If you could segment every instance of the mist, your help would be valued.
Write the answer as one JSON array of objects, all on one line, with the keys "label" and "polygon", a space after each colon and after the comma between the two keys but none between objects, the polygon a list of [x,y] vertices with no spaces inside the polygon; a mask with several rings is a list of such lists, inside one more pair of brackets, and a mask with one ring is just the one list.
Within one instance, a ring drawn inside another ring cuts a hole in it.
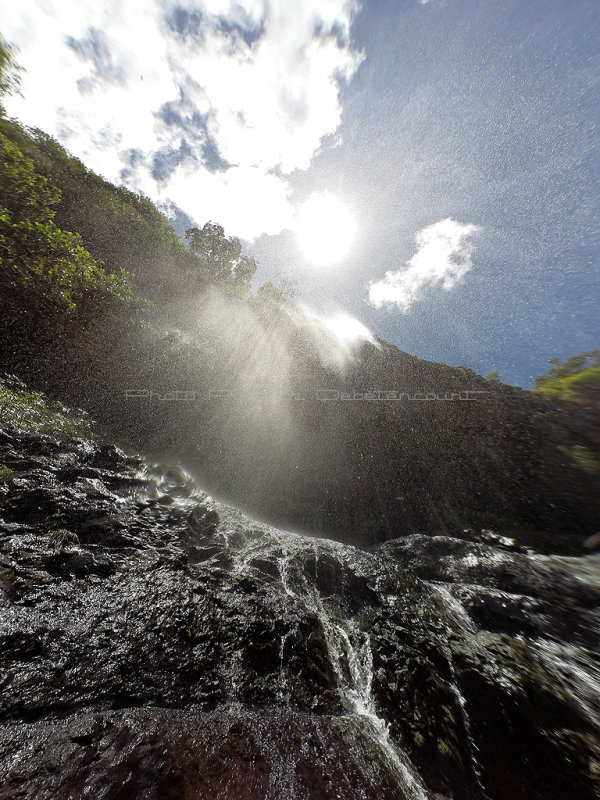
[{"label": "mist", "polygon": [[[183,304],[173,303],[154,310],[154,346],[168,350],[146,377],[146,385],[137,387],[155,395],[137,399],[127,412],[136,422],[128,428],[135,438],[140,430],[145,448],[150,443],[156,459],[181,463],[210,492],[267,518],[285,519],[288,513],[297,520],[299,507],[322,495],[324,477],[340,474],[348,454],[347,420],[337,407],[323,398],[325,393],[344,385],[365,348],[379,350],[379,345],[365,325],[340,310],[325,314],[305,306],[296,307],[275,297],[249,294],[242,296],[214,285]],[[189,398],[173,401],[164,398],[175,392],[188,392]]]}]

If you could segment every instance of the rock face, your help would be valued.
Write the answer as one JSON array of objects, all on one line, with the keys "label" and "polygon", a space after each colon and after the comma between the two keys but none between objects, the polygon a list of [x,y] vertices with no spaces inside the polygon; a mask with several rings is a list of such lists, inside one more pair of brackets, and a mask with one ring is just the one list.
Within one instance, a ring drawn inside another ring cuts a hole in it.
[{"label": "rock face", "polygon": [[0,798],[259,800],[377,800],[425,799],[495,800],[596,798],[600,786],[598,556],[556,559],[535,555],[488,531],[439,536],[412,535],[368,553],[333,541],[294,534],[259,524],[202,494],[182,470],[153,467],[114,448],[82,440],[58,441],[49,436],[0,431],[0,463],[8,467],[0,479]]}]

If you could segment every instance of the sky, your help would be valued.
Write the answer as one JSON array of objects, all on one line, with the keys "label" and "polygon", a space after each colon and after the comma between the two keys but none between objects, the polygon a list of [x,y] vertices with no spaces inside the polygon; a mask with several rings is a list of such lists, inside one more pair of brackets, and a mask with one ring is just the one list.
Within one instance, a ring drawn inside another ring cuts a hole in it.
[{"label": "sky", "polygon": [[479,374],[498,368],[506,382],[528,387],[553,355],[561,358],[600,346],[599,200],[600,4],[597,0],[147,0],[19,0],[0,0],[0,33],[18,48],[17,60],[23,68],[20,93],[4,102],[9,114],[54,136],[71,152],[106,178],[148,195],[171,217],[178,231],[213,219],[258,259],[257,285],[284,275],[297,281],[297,302],[321,315],[350,314],[380,337],[421,358],[472,367]]}]

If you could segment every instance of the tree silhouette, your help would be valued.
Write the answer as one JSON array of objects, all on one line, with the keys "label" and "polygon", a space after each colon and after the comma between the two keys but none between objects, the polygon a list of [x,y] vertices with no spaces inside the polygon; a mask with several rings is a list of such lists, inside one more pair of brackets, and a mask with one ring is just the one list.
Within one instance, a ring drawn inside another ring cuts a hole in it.
[{"label": "tree silhouette", "polygon": [[255,259],[242,254],[242,249],[239,239],[225,236],[223,227],[210,221],[200,229],[196,227],[186,230],[186,236],[191,250],[205,260],[210,274],[217,280],[234,280],[244,283],[249,283],[254,275],[257,267]]}]

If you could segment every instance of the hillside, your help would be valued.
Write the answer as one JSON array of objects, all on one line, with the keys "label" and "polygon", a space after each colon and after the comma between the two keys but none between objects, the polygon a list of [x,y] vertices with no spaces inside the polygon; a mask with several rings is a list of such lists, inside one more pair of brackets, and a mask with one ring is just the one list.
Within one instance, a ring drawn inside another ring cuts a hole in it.
[{"label": "hillside", "polygon": [[[270,285],[254,294],[242,280],[214,277],[205,259],[187,249],[151,202],[101,180],[45,135],[2,120],[3,160],[27,178],[29,200],[17,209],[15,192],[4,192],[10,242],[0,264],[12,281],[2,283],[2,371],[16,374],[54,398],[85,409],[116,439],[149,454],[179,460],[211,491],[268,520],[302,529],[318,530],[364,545],[411,532],[493,527],[543,550],[578,551],[584,538],[597,529],[600,507],[599,476],[589,465],[598,457],[597,411],[564,400],[547,386],[535,394],[481,378],[470,370],[421,361],[384,342],[351,340],[297,311]],[[83,267],[72,268],[61,250],[60,270],[48,268],[29,244],[30,271],[23,273],[22,224],[39,233],[41,215],[52,236],[78,234],[75,246]]]},{"label": "hillside", "polygon": [[135,293],[150,300],[165,302],[179,295],[191,285],[201,285],[207,278],[206,265],[185,247],[167,220],[149,200],[121,187],[114,186],[89,170],[77,159],[70,156],[59,143],[41,131],[24,129],[17,122],[0,118],[0,133],[16,145],[26,158],[31,159],[35,172],[45,177],[51,185],[60,189],[60,198],[55,209],[55,222],[60,227],[80,234],[87,250],[97,259],[103,261],[108,271],[123,269],[133,272]]}]

